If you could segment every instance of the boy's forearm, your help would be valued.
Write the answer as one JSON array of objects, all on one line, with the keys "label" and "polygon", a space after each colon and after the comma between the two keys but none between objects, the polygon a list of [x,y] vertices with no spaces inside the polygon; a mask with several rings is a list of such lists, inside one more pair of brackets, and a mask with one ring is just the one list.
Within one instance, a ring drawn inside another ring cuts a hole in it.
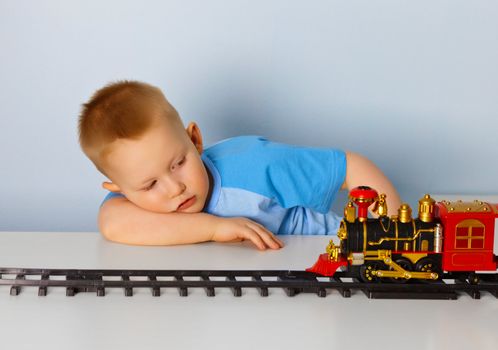
[{"label": "boy's forearm", "polygon": [[147,211],[138,207],[124,198],[114,198],[105,203],[100,209],[99,218],[99,228],[102,234],[109,240],[120,243],[136,245],[171,245],[195,243],[209,241],[212,239],[217,221],[215,216],[204,213],[195,213],[191,214],[179,213],[172,213],[164,214]]},{"label": "boy's forearm", "polygon": [[394,214],[401,204],[401,200],[397,191],[391,182],[374,163],[359,154],[347,152],[347,165],[346,180],[343,187],[349,190],[357,186],[363,185],[367,185],[375,189],[380,193],[385,193],[389,213]]}]

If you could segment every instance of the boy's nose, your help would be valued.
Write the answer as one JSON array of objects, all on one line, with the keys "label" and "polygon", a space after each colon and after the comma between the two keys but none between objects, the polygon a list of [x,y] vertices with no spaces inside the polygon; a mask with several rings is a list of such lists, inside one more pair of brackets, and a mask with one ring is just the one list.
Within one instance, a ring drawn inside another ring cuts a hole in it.
[{"label": "boy's nose", "polygon": [[174,198],[180,195],[185,191],[186,187],[182,182],[173,180],[169,180],[168,182],[167,180],[167,192],[170,198]]}]

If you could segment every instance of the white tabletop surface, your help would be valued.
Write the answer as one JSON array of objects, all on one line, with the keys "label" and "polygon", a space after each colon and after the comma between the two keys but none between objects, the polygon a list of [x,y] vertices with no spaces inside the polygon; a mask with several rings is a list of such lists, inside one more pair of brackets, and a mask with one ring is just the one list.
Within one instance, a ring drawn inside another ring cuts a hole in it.
[{"label": "white tabletop surface", "polygon": [[[283,290],[271,290],[268,298],[261,297],[256,290],[243,290],[243,297],[234,297],[229,290],[216,290],[216,297],[208,297],[202,289],[190,289],[189,297],[180,297],[175,289],[162,290],[161,297],[152,297],[149,289],[134,289],[134,297],[125,297],[122,290],[107,288],[105,297],[98,297],[93,293],[81,293],[73,297],[66,297],[64,288],[49,289],[47,297],[38,297],[36,288],[24,288],[19,296],[10,296],[8,286],[0,286],[0,321],[1,349],[211,349],[376,349],[498,349],[498,300],[485,292],[479,301],[462,294],[458,300],[370,300],[361,292],[353,293],[352,298],[344,298],[337,293],[331,293],[323,299],[311,294],[301,294],[294,297],[287,297]],[[208,243],[188,246],[166,247],[142,247],[128,246],[107,242],[96,233],[38,233],[0,232],[0,267],[119,269],[303,269],[312,265],[327,243],[328,237],[283,237],[286,247],[278,251],[257,252],[249,243],[225,244]]]}]

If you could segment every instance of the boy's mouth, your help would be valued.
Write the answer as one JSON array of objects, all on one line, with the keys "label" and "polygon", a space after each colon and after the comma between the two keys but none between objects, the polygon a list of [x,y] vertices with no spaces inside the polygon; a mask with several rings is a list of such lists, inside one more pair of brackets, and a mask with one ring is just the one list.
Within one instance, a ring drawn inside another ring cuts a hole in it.
[{"label": "boy's mouth", "polygon": [[185,210],[192,206],[195,202],[196,201],[196,197],[194,195],[183,202],[178,206],[177,211]]}]

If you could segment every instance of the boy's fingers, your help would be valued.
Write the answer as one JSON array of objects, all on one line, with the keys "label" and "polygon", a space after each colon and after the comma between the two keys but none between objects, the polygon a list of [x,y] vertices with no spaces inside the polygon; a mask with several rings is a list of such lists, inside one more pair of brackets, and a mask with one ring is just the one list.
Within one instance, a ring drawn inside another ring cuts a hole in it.
[{"label": "boy's fingers", "polygon": [[271,233],[263,227],[260,225],[255,224],[251,223],[248,223],[248,227],[249,227],[257,233],[266,244],[269,247],[273,249],[279,249],[280,247],[279,243],[275,239],[275,238],[272,233]]},{"label": "boy's fingers", "polygon": [[266,248],[266,246],[261,237],[249,227],[248,227],[246,232],[244,234],[245,237],[249,239],[261,250],[265,250]]},{"label": "boy's fingers", "polygon": [[264,226],[258,223],[254,223],[259,227],[260,227],[262,231],[266,232],[273,241],[277,242],[277,244],[281,247],[285,246],[284,245],[282,241],[275,236],[277,235],[275,235]]}]

